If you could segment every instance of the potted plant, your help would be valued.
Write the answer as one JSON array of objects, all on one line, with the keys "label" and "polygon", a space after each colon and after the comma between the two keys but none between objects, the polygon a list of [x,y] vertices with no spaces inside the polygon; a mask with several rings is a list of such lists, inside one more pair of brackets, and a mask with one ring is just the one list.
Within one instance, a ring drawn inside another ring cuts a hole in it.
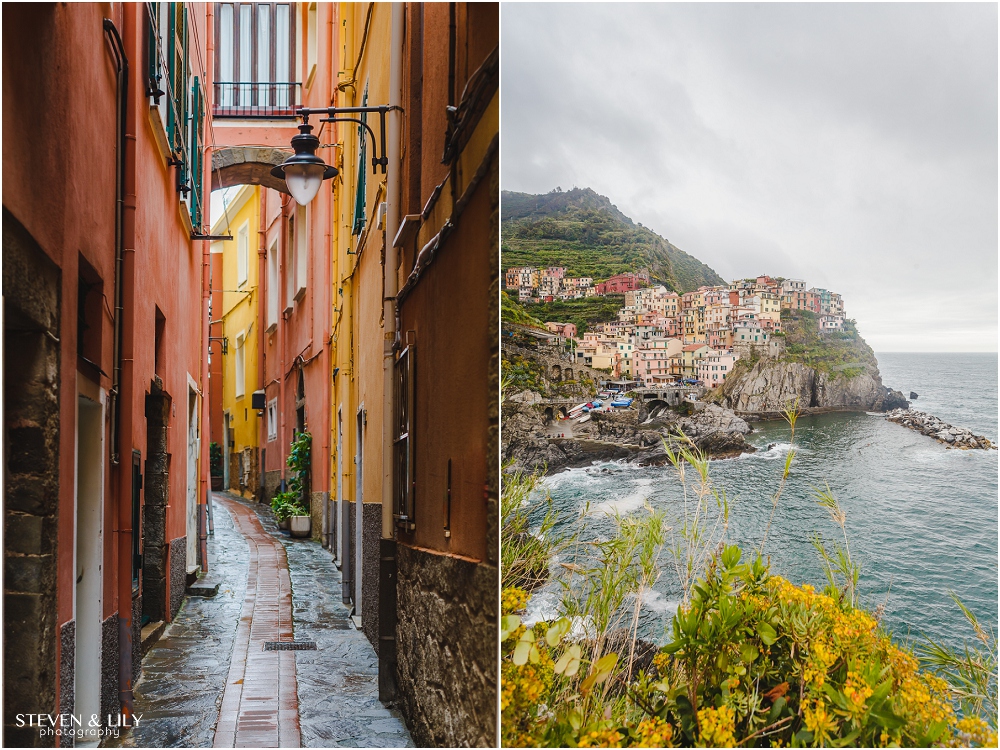
[{"label": "potted plant", "polygon": [[310,536],[311,530],[311,518],[308,511],[304,507],[294,502],[289,508],[289,520],[291,536],[299,538],[306,538]]},{"label": "potted plant", "polygon": [[290,517],[294,508],[299,507],[292,492],[288,491],[280,492],[275,493],[271,501],[271,507],[280,529],[286,530],[290,530]]},{"label": "potted plant", "polygon": [[311,434],[307,432],[297,433],[291,444],[291,448],[286,464],[292,471],[286,492],[277,492],[271,506],[279,523],[279,528],[291,530],[293,536],[304,538],[311,535],[311,517],[309,512],[307,486],[311,455]]}]

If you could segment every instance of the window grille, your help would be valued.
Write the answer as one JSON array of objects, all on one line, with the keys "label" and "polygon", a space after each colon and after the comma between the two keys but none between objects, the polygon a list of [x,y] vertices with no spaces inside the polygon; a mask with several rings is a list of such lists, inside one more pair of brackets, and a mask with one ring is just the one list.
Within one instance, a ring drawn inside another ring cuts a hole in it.
[{"label": "window grille", "polygon": [[404,531],[412,531],[415,527],[415,511],[414,506],[415,484],[413,430],[414,426],[415,365],[415,347],[411,344],[401,351],[397,357],[394,367],[395,404],[393,445],[394,477],[394,515],[397,527]]},{"label": "window grille", "polygon": [[293,117],[299,104],[300,83],[290,80],[295,67],[296,43],[295,14],[291,3],[216,3],[216,71],[214,115],[218,117],[260,118]]}]

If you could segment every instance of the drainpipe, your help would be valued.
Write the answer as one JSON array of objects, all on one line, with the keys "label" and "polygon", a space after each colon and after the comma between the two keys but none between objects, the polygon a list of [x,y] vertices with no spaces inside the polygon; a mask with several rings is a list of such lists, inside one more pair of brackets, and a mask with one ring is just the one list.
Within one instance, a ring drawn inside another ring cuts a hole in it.
[{"label": "drainpipe", "polygon": [[265,468],[262,461],[263,447],[266,443],[267,408],[265,363],[267,316],[270,296],[275,291],[264,285],[271,280],[267,277],[266,262],[267,245],[266,240],[266,188],[258,185],[259,197],[259,230],[257,301],[258,310],[257,333],[258,384],[256,389],[265,391],[265,399],[264,417],[258,417],[258,478],[257,501],[264,502],[264,482]]},{"label": "drainpipe", "polygon": [[111,415],[112,442],[111,464],[117,466],[120,462],[120,396],[123,306],[121,281],[123,273],[124,235],[123,218],[124,214],[125,142],[129,68],[122,41],[117,29],[111,19],[105,18],[103,22],[104,30],[110,41],[116,57],[117,77],[117,124],[115,222],[114,317],[112,382],[110,403]]},{"label": "drainpipe", "polygon": [[[132,482],[131,470],[123,469],[120,461],[123,364],[124,312],[124,257],[126,242],[125,198],[127,173],[128,105],[129,65],[122,38],[113,21],[105,17],[103,27],[114,51],[117,70],[117,136],[116,153],[117,165],[115,223],[115,272],[114,361],[111,409],[112,448],[111,463],[118,468],[117,485],[118,576],[119,669],[118,673],[119,703],[123,716],[130,717],[133,712],[133,622],[131,576],[133,531],[131,520],[131,504]],[[134,210],[134,195],[131,204]]]},{"label": "drainpipe", "polygon": [[393,2],[391,8],[389,105],[394,107],[387,115],[387,155],[388,159],[385,230],[382,241],[385,245],[383,315],[385,327],[383,339],[382,520],[382,537],[380,542],[379,595],[379,699],[385,701],[394,700],[396,693],[396,648],[395,639],[396,617],[396,547],[393,512],[394,508],[393,484],[394,392],[394,345],[396,329],[397,258],[393,241],[399,226],[401,192],[400,123],[402,99],[403,61],[403,34],[405,19],[405,3]]}]

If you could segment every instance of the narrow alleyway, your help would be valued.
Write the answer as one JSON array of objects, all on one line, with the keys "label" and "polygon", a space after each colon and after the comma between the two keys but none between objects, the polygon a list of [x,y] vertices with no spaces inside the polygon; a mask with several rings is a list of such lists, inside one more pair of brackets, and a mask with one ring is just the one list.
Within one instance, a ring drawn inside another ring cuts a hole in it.
[{"label": "narrow alleyway", "polygon": [[[212,598],[188,597],[176,618],[143,660],[143,675],[135,690],[135,713],[141,717],[140,725],[111,745],[123,746],[220,747],[287,747],[304,746],[404,747],[413,746],[401,717],[377,700],[377,657],[364,635],[355,629],[340,598],[340,576],[327,551],[314,542],[290,538],[278,530],[269,510],[219,493],[214,495],[215,533],[209,540],[210,581],[220,583],[218,594]],[[303,650],[268,650],[265,644],[292,641],[309,646]]]}]

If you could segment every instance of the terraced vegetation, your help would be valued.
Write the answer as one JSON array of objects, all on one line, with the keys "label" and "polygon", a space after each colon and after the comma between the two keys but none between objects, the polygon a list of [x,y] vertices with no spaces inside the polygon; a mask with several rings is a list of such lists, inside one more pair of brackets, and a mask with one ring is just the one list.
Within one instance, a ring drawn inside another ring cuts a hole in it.
[{"label": "terraced vegetation", "polygon": [[818,317],[810,311],[800,311],[782,310],[781,320],[786,340],[786,351],[782,359],[789,362],[799,362],[820,371],[837,374],[849,378],[862,374],[865,367],[877,368],[877,362],[873,351],[860,335],[853,320],[844,320],[844,331],[820,331],[818,327]]},{"label": "terraced vegetation", "polygon": [[527,307],[531,314],[547,321],[556,321],[576,324],[579,337],[586,332],[592,324],[616,320],[618,311],[624,304],[624,295],[607,295],[569,300],[556,300],[546,303],[532,303]]},{"label": "terraced vegetation", "polygon": [[521,266],[564,266],[567,276],[590,276],[597,282],[619,273],[647,269],[654,280],[679,293],[693,290],[702,285],[714,285],[727,283],[714,270],[650,230],[634,223],[605,197],[588,188],[537,195],[507,191],[502,192],[502,219],[501,244],[503,269]]}]

